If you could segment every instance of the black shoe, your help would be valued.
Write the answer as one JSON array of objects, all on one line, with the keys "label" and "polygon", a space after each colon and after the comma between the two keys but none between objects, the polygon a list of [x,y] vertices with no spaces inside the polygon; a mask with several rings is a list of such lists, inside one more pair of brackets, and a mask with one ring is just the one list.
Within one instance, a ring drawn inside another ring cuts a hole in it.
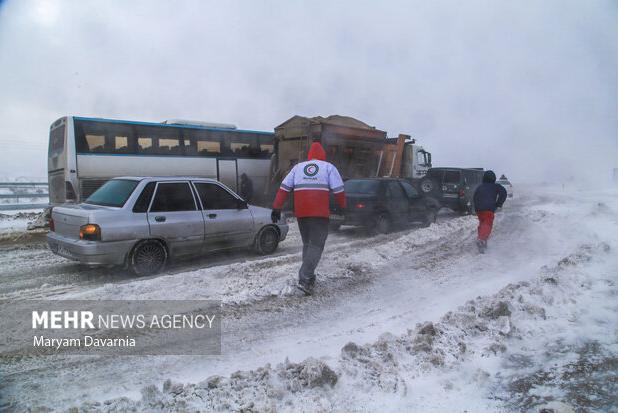
[{"label": "black shoe", "polygon": [[297,284],[297,288],[303,292],[306,296],[308,296],[312,295],[314,286],[313,284],[303,283],[304,282],[300,282]]},{"label": "black shoe", "polygon": [[483,240],[477,240],[477,242],[476,242],[479,252],[479,253],[484,254],[487,247],[487,241]]}]

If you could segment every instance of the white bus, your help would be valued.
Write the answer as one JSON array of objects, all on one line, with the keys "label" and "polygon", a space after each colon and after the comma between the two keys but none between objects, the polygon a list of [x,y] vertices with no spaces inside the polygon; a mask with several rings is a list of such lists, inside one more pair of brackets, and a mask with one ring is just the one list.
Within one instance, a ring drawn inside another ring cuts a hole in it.
[{"label": "white bus", "polygon": [[82,202],[109,179],[120,176],[198,176],[216,179],[240,193],[240,182],[243,172],[251,181],[254,193],[249,202],[259,204],[265,202],[270,176],[271,161],[274,151],[274,134],[270,132],[240,130],[231,125],[176,120],[156,123],[67,116],[57,120],[51,125],[48,158],[48,174],[50,205],[56,205],[69,202]]}]

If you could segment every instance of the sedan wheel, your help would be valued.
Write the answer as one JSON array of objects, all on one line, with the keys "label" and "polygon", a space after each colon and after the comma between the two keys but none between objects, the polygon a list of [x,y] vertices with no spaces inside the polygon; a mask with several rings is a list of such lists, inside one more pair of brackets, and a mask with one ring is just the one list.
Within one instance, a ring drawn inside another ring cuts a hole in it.
[{"label": "sedan wheel", "polygon": [[385,214],[381,214],[376,220],[375,224],[374,231],[379,234],[385,234],[389,232],[390,232],[391,227],[391,223],[390,218]]},{"label": "sedan wheel", "polygon": [[137,244],[133,250],[130,257],[130,267],[133,273],[140,276],[156,274],[164,268],[168,258],[167,250],[161,242],[157,240],[145,240]]},{"label": "sedan wheel", "polygon": [[266,227],[261,230],[256,238],[255,249],[258,253],[262,255],[266,255],[271,254],[276,251],[279,241],[279,235],[277,231],[272,227]]},{"label": "sedan wheel", "polygon": [[437,214],[435,210],[431,210],[431,209],[427,211],[426,215],[425,220],[423,223],[423,227],[429,227],[431,224],[436,222],[437,218]]}]

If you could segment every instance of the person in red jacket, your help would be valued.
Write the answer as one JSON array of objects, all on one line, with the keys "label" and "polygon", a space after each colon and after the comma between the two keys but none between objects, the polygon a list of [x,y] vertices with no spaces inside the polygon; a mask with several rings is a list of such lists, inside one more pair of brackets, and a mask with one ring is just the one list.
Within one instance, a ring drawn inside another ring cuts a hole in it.
[{"label": "person in red jacket", "polygon": [[271,218],[275,223],[281,218],[281,209],[292,191],[294,195],[294,213],[297,218],[303,244],[302,263],[299,273],[299,279],[298,288],[308,295],[312,293],[315,282],[315,270],[320,260],[328,234],[330,210],[330,192],[333,192],[335,200],[342,210],[346,205],[343,181],[335,166],[326,161],[326,154],[320,143],[315,142],[311,145],[307,161],[296,164],[283,180],[273,203]]}]

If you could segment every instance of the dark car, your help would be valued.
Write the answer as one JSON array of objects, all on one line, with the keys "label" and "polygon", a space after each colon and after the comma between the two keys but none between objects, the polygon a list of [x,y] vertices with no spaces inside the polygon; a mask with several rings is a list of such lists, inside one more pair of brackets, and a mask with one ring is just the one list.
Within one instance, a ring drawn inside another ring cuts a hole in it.
[{"label": "dark car", "polygon": [[484,172],[483,168],[438,167],[440,168],[430,168],[424,178],[420,181],[419,188],[421,192],[430,197],[437,200],[441,206],[465,214],[474,212],[474,208],[472,200],[477,186],[481,184]]},{"label": "dark car", "polygon": [[331,216],[332,225],[336,228],[341,225],[348,225],[365,227],[376,233],[386,233],[395,228],[401,228],[415,222],[428,226],[435,221],[439,206],[438,202],[428,197],[423,196],[407,181],[403,179],[387,178],[369,178],[365,179],[352,179],[345,182],[345,191],[347,206],[342,217]]}]

